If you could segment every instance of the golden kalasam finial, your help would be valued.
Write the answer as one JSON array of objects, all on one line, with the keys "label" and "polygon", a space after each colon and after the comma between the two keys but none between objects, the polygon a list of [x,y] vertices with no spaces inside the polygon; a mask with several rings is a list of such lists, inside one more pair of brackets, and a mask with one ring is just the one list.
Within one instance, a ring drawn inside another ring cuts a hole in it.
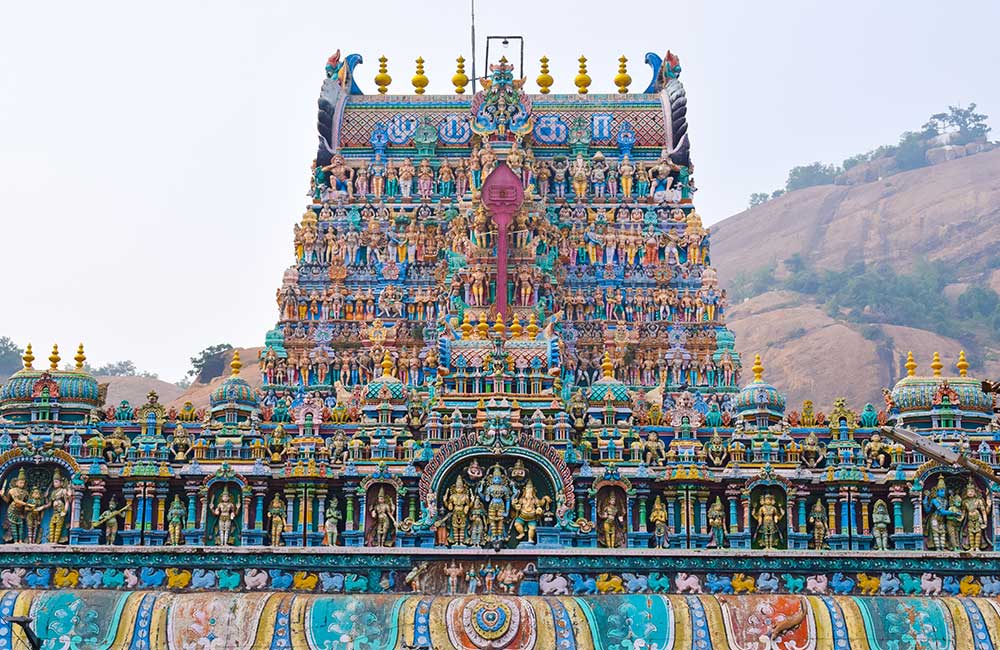
[{"label": "golden kalasam finial", "polygon": [[966,359],[966,356],[964,350],[960,350],[958,362],[957,362],[956,366],[959,372],[959,376],[966,377],[969,366],[969,364]]},{"label": "golden kalasam finial", "polygon": [[579,58],[579,71],[574,80],[574,84],[577,86],[579,94],[587,94],[589,85],[591,84],[591,79],[587,72],[587,68],[586,64],[587,60],[585,56],[581,55]]},{"label": "golden kalasam finial", "polygon": [[762,363],[760,353],[755,355],[754,363],[751,369],[754,375],[754,383],[761,383],[764,370]]},{"label": "golden kalasam finial", "polygon": [[479,317],[476,329],[478,337],[483,340],[488,339],[489,330],[489,326],[487,322],[486,314],[484,313]]},{"label": "golden kalasam finial", "polygon": [[907,356],[907,360],[905,364],[907,371],[907,376],[915,376],[916,369],[918,367],[914,359],[912,351],[908,351]]},{"label": "golden kalasam finial", "polygon": [[531,313],[529,317],[529,323],[527,327],[527,335],[530,340],[534,340],[537,336],[540,330],[537,323],[537,318],[535,314]]},{"label": "golden kalasam finial", "polygon": [[505,333],[505,324],[502,315],[498,312],[496,315],[495,322],[493,326],[494,333],[499,337],[503,337]]},{"label": "golden kalasam finial", "polygon": [[619,66],[618,73],[614,78],[614,83],[618,88],[618,92],[624,94],[628,94],[628,87],[632,81],[631,77],[627,72],[626,64],[628,59],[623,55],[619,58]]},{"label": "golden kalasam finial", "polygon": [[540,58],[541,68],[540,73],[536,79],[536,82],[539,87],[539,92],[542,94],[548,94],[550,91],[550,87],[553,83],[553,78],[549,73],[548,64],[549,60],[547,56],[543,56]]},{"label": "golden kalasam finial", "polygon": [[473,329],[470,318],[470,314],[469,311],[465,311],[464,313],[462,322],[460,327],[462,334],[462,339],[470,339]]},{"label": "golden kalasam finial", "polygon": [[424,94],[426,86],[428,85],[428,79],[424,72],[424,61],[421,56],[416,59],[416,73],[412,78],[411,82],[414,87],[416,94],[420,95]]},{"label": "golden kalasam finial", "polygon": [[76,363],[76,370],[81,371],[84,369],[84,362],[86,361],[86,357],[84,351],[84,346],[82,342],[78,345],[78,349],[74,359]]},{"label": "golden kalasam finial", "polygon": [[387,59],[384,55],[379,57],[379,66],[378,73],[375,77],[374,80],[378,88],[379,94],[386,94],[389,86],[393,80],[387,71]]},{"label": "golden kalasam finial", "polygon": [[28,343],[25,349],[24,355],[22,357],[24,369],[29,370],[33,369],[32,363],[35,359],[32,351],[32,347],[30,343]]},{"label": "golden kalasam finial", "polygon": [[388,377],[392,377],[393,363],[390,352],[387,348],[384,352],[382,362],[381,360],[381,365],[383,372],[383,376]]},{"label": "golden kalasam finial", "polygon": [[603,377],[613,379],[614,377],[613,369],[614,367],[612,362],[608,351],[605,351],[602,360],[601,364],[602,374]]},{"label": "golden kalasam finial", "polygon": [[457,57],[457,70],[451,81],[455,88],[456,94],[464,94],[465,90],[465,86],[469,83],[469,79],[465,72],[464,64],[465,60],[461,55]]},{"label": "golden kalasam finial", "polygon": [[242,364],[238,350],[234,350],[233,356],[230,365],[231,371],[231,375],[235,376],[239,375],[240,370],[243,364]]},{"label": "golden kalasam finial", "polygon": [[57,344],[53,344],[52,353],[48,359],[50,362],[50,370],[58,370],[58,364],[61,359],[59,355],[58,346]]},{"label": "golden kalasam finial", "polygon": [[516,339],[520,339],[523,333],[523,329],[518,316],[515,312],[513,319],[512,324],[510,328],[512,338]]},{"label": "golden kalasam finial", "polygon": [[940,358],[939,352],[934,352],[933,355],[931,366],[933,372],[933,376],[937,377],[941,376],[941,369],[943,368],[943,364]]}]

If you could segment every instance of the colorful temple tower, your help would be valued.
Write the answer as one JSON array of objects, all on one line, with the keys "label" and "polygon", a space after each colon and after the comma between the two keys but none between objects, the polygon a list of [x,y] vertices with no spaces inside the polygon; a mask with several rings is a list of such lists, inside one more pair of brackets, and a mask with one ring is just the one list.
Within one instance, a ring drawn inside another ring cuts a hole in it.
[{"label": "colorful temple tower", "polygon": [[[45,640],[80,635],[84,647],[192,647],[224,637],[236,647],[399,647],[518,648],[887,647],[891,639],[914,639],[910,647],[991,647],[1000,641],[1000,574],[992,548],[1000,527],[996,399],[968,375],[964,352],[950,377],[935,352],[931,376],[918,376],[913,358],[880,409],[837,401],[822,413],[810,401],[791,411],[779,389],[766,382],[763,359],[741,360],[726,322],[727,300],[711,261],[710,236],[697,211],[685,89],[677,56],[646,54],[652,80],[636,94],[623,56],[613,94],[595,95],[582,56],[574,95],[554,95],[545,57],[534,94],[506,58],[492,62],[473,93],[460,56],[452,96],[429,96],[421,58],[408,95],[390,95],[387,61],[380,58],[376,94],[365,95],[355,75],[361,56],[330,56],[319,100],[318,147],[304,213],[294,226],[292,260],[277,291],[278,322],[264,337],[259,389],[244,378],[238,353],[206,408],[162,406],[153,392],[144,405],[105,405],[103,388],[85,371],[82,345],[71,370],[60,369],[57,347],[46,371],[35,370],[33,352],[0,392],[0,460],[6,545],[0,553],[0,616],[32,614]],[[947,463],[896,442],[895,426],[962,459]],[[0,648],[13,647],[20,632],[0,626]]]}]

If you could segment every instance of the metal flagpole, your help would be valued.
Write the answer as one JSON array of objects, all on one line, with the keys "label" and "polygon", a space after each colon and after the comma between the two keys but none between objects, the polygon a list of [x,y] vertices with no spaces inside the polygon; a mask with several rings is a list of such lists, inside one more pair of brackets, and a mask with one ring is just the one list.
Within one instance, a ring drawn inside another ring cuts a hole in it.
[{"label": "metal flagpole", "polygon": [[475,0],[470,0],[471,12],[471,42],[472,64],[471,70],[472,72],[472,91],[475,95],[476,79],[477,81],[476,71],[475,20]]}]

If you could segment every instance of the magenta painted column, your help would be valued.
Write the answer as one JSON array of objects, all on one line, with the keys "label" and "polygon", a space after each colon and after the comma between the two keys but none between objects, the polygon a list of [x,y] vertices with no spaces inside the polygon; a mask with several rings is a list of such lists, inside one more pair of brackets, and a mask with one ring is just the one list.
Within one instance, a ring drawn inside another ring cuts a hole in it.
[{"label": "magenta painted column", "polygon": [[498,313],[505,317],[507,316],[507,259],[508,253],[507,230],[523,201],[524,192],[520,178],[502,161],[483,182],[481,198],[498,229],[497,238],[496,308]]}]

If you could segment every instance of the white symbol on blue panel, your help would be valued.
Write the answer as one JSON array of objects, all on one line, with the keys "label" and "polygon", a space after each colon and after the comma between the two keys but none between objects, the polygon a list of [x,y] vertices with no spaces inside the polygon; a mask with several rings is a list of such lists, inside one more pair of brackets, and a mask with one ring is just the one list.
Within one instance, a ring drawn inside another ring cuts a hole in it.
[{"label": "white symbol on blue panel", "polygon": [[536,118],[533,134],[535,140],[543,144],[554,145],[564,144],[568,140],[569,128],[559,115],[541,115]]},{"label": "white symbol on blue panel", "polygon": [[466,116],[451,114],[444,117],[439,129],[439,133],[440,139],[443,143],[455,145],[467,143],[471,137],[472,132]]},{"label": "white symbol on blue panel", "polygon": [[388,123],[387,132],[388,139],[392,144],[401,145],[405,143],[412,138],[418,125],[418,120],[413,117],[408,117],[397,115]]},{"label": "white symbol on blue panel", "polygon": [[609,113],[596,113],[592,115],[592,139],[598,141],[603,140],[607,140],[611,138],[611,128],[613,116]]}]

